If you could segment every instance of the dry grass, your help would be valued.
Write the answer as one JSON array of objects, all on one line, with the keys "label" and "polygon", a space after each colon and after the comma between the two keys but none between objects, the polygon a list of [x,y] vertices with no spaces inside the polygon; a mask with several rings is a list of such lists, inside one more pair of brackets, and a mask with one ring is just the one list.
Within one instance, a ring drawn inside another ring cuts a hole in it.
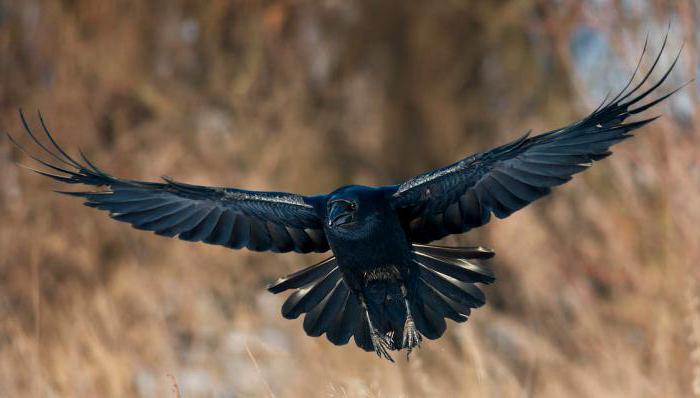
[{"label": "dry grass", "polygon": [[[390,364],[351,346],[339,347],[305,336],[300,321],[286,321],[278,313],[283,298],[263,292],[266,282],[316,260],[313,256],[254,254],[160,238],[118,224],[68,198],[49,193],[55,184],[15,168],[13,161],[26,161],[5,139],[0,142],[0,397],[247,396],[393,397],[397,396],[680,397],[698,393],[698,288],[700,252],[700,188],[698,87],[695,83],[659,111],[668,116],[618,148],[615,155],[528,209],[450,242],[480,244],[495,248],[498,254],[492,264],[500,280],[486,289],[489,303],[462,326],[451,324],[445,338],[424,345],[409,363]],[[560,2],[558,7],[539,1],[405,3],[270,1],[151,1],[0,1],[0,130],[20,132],[16,108],[41,109],[61,141],[71,148],[83,147],[101,166],[117,175],[150,180],[164,173],[187,182],[316,193],[347,183],[389,184],[520,134],[524,129],[544,130],[578,118],[610,87],[605,81],[588,82],[577,64],[573,42],[585,25],[608,36],[624,72],[632,68],[646,30],[656,44],[673,15],[672,48],[687,41],[676,84],[696,73],[700,9],[691,1]],[[616,88],[625,79],[615,74]]]}]

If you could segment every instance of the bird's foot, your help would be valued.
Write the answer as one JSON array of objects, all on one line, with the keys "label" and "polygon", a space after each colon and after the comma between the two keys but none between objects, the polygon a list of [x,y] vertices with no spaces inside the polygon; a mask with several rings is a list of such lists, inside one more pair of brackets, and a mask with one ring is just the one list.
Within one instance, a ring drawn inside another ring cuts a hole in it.
[{"label": "bird's foot", "polygon": [[422,337],[416,328],[414,321],[410,313],[406,318],[403,331],[403,337],[402,348],[407,349],[407,360],[410,360],[410,355],[412,351],[415,347],[419,348],[422,341]]},{"label": "bird's foot", "polygon": [[391,348],[391,344],[385,336],[381,335],[378,331],[372,330],[370,334],[372,343],[376,353],[380,357],[382,357],[392,362],[394,362],[393,358],[389,354],[388,352]]}]

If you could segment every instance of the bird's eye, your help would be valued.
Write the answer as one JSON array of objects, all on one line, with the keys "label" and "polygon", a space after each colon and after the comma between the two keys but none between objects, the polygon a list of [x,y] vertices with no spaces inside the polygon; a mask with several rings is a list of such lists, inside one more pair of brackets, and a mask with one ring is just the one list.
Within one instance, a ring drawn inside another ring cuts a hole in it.
[{"label": "bird's eye", "polygon": [[350,202],[346,202],[345,205],[345,210],[349,212],[355,211],[356,210],[356,206],[354,203]]}]

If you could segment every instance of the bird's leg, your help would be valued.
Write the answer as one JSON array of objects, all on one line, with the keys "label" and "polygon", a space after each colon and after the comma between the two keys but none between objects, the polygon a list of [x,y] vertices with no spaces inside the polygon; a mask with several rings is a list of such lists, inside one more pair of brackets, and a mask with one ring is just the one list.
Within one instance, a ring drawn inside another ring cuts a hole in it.
[{"label": "bird's leg", "polygon": [[365,313],[370,331],[370,335],[372,343],[376,353],[379,357],[383,357],[389,361],[394,362],[393,359],[387,351],[391,349],[390,345],[385,336],[375,329],[372,323],[371,318],[369,314],[368,308],[362,296],[361,297],[360,301]]},{"label": "bird's leg", "polygon": [[422,337],[416,328],[415,323],[411,314],[406,288],[402,284],[401,290],[404,300],[406,312],[406,318],[403,330],[403,338],[402,347],[407,349],[407,361],[414,347],[420,348]]}]

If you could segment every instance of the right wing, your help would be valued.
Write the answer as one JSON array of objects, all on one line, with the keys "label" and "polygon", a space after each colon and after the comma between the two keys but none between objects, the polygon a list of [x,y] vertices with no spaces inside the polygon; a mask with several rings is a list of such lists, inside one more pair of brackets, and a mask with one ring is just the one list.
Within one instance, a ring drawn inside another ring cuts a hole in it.
[{"label": "right wing", "polygon": [[[81,153],[82,163],[69,156],[55,141],[39,116],[44,133],[55,150],[51,150],[36,137],[20,111],[23,125],[27,133],[35,143],[58,163],[53,164],[28,154],[31,158],[56,172],[52,173],[36,170],[32,170],[57,181],[69,184],[79,184],[107,188],[102,190],[83,192],[59,192],[87,199],[85,205],[108,211],[113,219],[131,224],[134,228],[152,231],[160,235],[191,241],[199,241],[238,249],[244,247],[256,251],[289,252],[326,252],[329,248],[323,229],[323,219],[315,209],[322,209],[325,202],[325,195],[303,196],[291,193],[250,191],[234,188],[211,187],[185,184],[166,178],[163,183],[146,182],[122,179],[111,176],[95,166]],[[27,153],[12,137],[8,135],[12,142]]]}]

